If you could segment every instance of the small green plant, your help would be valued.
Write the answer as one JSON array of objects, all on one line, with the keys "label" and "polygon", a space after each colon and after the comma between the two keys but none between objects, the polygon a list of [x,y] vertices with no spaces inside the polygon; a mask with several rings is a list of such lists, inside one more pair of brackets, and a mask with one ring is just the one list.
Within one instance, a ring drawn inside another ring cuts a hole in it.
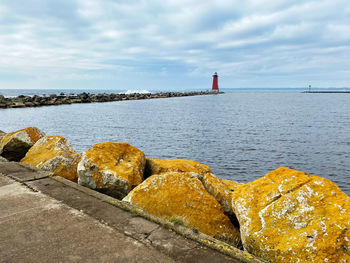
[{"label": "small green plant", "polygon": [[176,218],[173,218],[169,219],[170,222],[176,225],[184,226],[184,222],[180,219]]},{"label": "small green plant", "polygon": [[134,217],[139,216],[139,211],[138,213],[137,209],[132,209],[131,211],[130,209],[131,216],[133,216]]}]

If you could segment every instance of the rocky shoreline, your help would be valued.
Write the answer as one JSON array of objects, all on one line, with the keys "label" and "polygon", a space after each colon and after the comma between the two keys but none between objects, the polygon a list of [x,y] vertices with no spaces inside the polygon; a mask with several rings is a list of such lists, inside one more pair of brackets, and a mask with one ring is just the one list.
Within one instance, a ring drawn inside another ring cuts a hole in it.
[{"label": "rocky shoreline", "polygon": [[216,177],[208,166],[191,160],[161,160],[148,157],[140,150],[126,142],[102,142],[83,152],[77,152],[65,138],[60,136],[46,136],[39,128],[30,127],[9,133],[0,132],[0,161],[14,161],[48,171],[56,176],[63,177],[82,186],[107,194],[143,210],[152,215],[175,224],[185,226],[197,233],[202,233],[250,253],[266,262],[284,263],[297,262],[350,262],[350,198],[333,182],[327,179],[285,167],[280,167],[253,181],[245,184]]},{"label": "rocky shoreline", "polygon": [[88,103],[107,102],[116,101],[133,100],[150,99],[163,98],[180,97],[191,96],[206,95],[221,94],[224,92],[210,91],[195,91],[193,92],[170,92],[148,93],[133,93],[129,94],[109,93],[96,94],[83,92],[79,94],[70,94],[60,93],[59,95],[55,94],[39,96],[38,95],[30,96],[26,96],[22,95],[15,97],[5,97],[2,95],[0,95],[0,108],[13,108],[34,107],[56,105],[79,103]]}]

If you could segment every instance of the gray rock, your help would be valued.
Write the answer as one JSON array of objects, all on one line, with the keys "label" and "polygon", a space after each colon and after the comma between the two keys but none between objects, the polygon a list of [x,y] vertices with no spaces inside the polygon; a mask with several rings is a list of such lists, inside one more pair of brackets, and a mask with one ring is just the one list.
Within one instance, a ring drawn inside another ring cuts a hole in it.
[{"label": "gray rock", "polygon": [[37,128],[33,127],[28,127],[28,128],[21,130],[15,132],[6,136],[6,142],[3,140],[0,141],[0,155],[8,160],[13,161],[20,161],[25,155],[30,148],[39,139],[46,135]]}]

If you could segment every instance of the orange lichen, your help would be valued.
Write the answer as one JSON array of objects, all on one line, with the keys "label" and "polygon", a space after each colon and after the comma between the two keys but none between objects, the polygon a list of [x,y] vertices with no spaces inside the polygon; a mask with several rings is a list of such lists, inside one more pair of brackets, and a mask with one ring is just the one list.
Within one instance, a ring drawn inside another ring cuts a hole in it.
[{"label": "orange lichen", "polygon": [[327,179],[282,167],[271,172],[259,179],[236,188],[232,195],[232,205],[240,224],[243,244],[246,250],[270,262],[350,262],[350,241],[349,237],[350,221],[350,198],[339,189],[337,185]]},{"label": "orange lichen", "polygon": [[65,178],[74,182],[76,182],[78,181],[77,170],[77,166],[81,158],[81,154],[79,153],[76,154],[71,156],[71,157],[70,161],[66,163],[62,163],[55,169],[54,173],[56,176],[60,176]]},{"label": "orange lichen", "polygon": [[11,161],[19,161],[22,159],[29,149],[37,140],[44,136],[44,133],[37,128],[33,127],[29,127],[24,129],[13,132],[5,135],[0,143],[0,155]]},{"label": "orange lichen", "polygon": [[39,139],[43,137],[43,134],[38,128],[34,127],[28,127],[20,131],[26,131],[31,139],[32,142],[34,143],[38,141]]},{"label": "orange lichen", "polygon": [[77,181],[77,165],[80,159],[80,154],[77,154],[69,142],[64,138],[60,136],[46,136],[41,139],[32,147],[30,149],[25,156],[21,161],[23,163],[29,164],[35,167],[50,171],[54,173],[54,175],[63,177],[72,181]]},{"label": "orange lichen", "polygon": [[224,179],[220,179],[214,175],[210,173],[205,173],[207,174],[204,174],[199,177],[203,184],[205,188],[222,206],[225,212],[230,214],[232,215],[234,214],[232,210],[231,202],[232,196],[231,198],[232,193],[241,183],[231,181]]},{"label": "orange lichen", "polygon": [[146,177],[150,176],[154,174],[158,174],[170,172],[194,172],[200,174],[210,173],[211,171],[210,167],[207,166],[196,161],[179,159],[174,159],[164,160],[147,158],[147,162],[146,166],[147,172],[148,173]]},{"label": "orange lichen", "polygon": [[234,190],[238,187],[244,183],[242,183],[238,182],[229,180],[227,179],[221,179],[221,181],[230,192],[234,192]]},{"label": "orange lichen", "polygon": [[2,140],[6,135],[6,133],[0,130],[0,145]]},{"label": "orange lichen", "polygon": [[4,145],[8,143],[14,136],[20,133],[27,133],[30,139],[32,145],[37,141],[45,135],[37,128],[35,127],[28,127],[17,131],[6,134],[1,142],[2,145]]},{"label": "orange lichen", "polygon": [[79,182],[81,184],[95,189],[122,188],[116,191],[122,192],[126,195],[129,191],[142,182],[145,163],[145,156],[143,152],[127,143],[104,142],[104,143],[95,144],[91,149],[84,152],[81,160],[78,166]]},{"label": "orange lichen", "polygon": [[156,216],[167,219],[175,219],[179,220],[189,227],[194,228],[207,235],[230,242],[237,246],[240,242],[240,237],[239,232],[232,224],[215,198],[208,193],[201,182],[198,178],[198,174],[192,173],[186,173],[170,172],[151,176],[138,186],[123,199],[129,202],[144,209],[150,213]]}]

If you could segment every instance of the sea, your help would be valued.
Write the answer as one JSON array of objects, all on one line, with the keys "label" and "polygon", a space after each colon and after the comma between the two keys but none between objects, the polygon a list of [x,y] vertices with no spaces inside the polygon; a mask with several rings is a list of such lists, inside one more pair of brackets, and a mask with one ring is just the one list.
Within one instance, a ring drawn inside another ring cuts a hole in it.
[{"label": "sea", "polygon": [[[84,104],[77,104],[31,108],[0,109],[0,130],[9,132],[29,126],[36,126],[49,135],[60,135],[68,139],[78,152],[86,150],[96,143],[109,141],[118,142],[127,142],[143,151],[149,158],[172,159],[177,158],[195,160],[210,166],[214,174],[220,177],[244,183],[254,180],[279,167],[284,166],[327,178],[337,183],[344,192],[350,195],[350,93],[329,94],[303,93],[297,89],[278,90],[268,89],[261,90],[227,89],[224,94],[186,97]],[[0,94],[6,96],[54,94],[65,93],[65,94],[86,92],[93,93],[130,93],[134,91],[102,90],[0,90]]]}]

